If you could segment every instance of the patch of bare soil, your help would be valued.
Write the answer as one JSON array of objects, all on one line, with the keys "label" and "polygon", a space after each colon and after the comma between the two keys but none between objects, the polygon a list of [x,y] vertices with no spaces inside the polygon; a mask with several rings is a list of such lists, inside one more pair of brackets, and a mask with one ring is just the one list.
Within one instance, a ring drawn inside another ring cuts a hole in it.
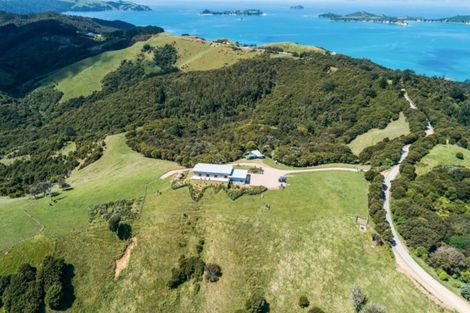
[{"label": "patch of bare soil", "polygon": [[124,253],[120,259],[116,260],[115,267],[115,280],[119,277],[122,272],[128,265],[132,250],[137,246],[137,237],[132,237],[129,244],[126,248]]}]

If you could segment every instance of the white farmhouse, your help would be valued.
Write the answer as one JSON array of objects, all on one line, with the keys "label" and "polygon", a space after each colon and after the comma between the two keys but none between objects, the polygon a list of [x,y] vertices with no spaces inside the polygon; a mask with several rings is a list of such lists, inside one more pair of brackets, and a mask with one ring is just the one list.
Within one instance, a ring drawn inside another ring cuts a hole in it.
[{"label": "white farmhouse", "polygon": [[193,169],[193,175],[191,179],[196,180],[205,180],[241,184],[245,184],[249,183],[249,175],[247,170],[236,169],[231,165],[222,165],[214,164],[198,163]]}]

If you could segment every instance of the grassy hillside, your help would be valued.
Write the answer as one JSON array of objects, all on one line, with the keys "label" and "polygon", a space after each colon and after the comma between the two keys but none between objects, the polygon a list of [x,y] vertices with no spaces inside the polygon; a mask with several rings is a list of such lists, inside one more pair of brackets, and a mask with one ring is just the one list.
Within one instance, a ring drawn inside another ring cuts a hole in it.
[{"label": "grassy hillside", "polygon": [[[470,151],[461,147],[454,145],[436,145],[416,166],[416,171],[417,175],[423,175],[431,171],[435,167],[441,165],[449,165],[464,166],[470,168]],[[460,152],[465,156],[463,160],[457,158],[456,154]]]},{"label": "grassy hillside", "polygon": [[[81,171],[73,173],[69,181],[74,189],[56,197],[57,202],[50,206],[48,199],[33,200],[29,199],[6,200],[2,198],[1,212],[6,216],[25,208],[46,227],[44,233],[49,238],[57,239],[54,246],[42,235],[18,245],[0,258],[0,273],[12,272],[21,262],[38,263],[43,253],[53,252],[75,266],[74,284],[76,300],[71,312],[107,312],[111,309],[117,312],[232,312],[241,307],[254,290],[261,290],[271,305],[271,312],[301,312],[297,305],[300,294],[306,294],[313,304],[322,307],[328,312],[352,312],[349,299],[352,286],[356,282],[363,287],[371,300],[386,305],[389,312],[442,312],[407,279],[396,271],[394,261],[386,248],[373,245],[369,233],[361,233],[355,223],[355,215],[367,216],[367,183],[360,173],[320,173],[291,176],[288,189],[268,192],[262,196],[244,197],[232,202],[224,193],[215,194],[210,192],[199,202],[195,203],[190,199],[187,189],[171,190],[168,180],[159,180],[160,175],[168,170],[176,167],[174,163],[145,158],[126,147],[123,134],[107,138],[107,149],[102,159]],[[89,228],[87,220],[87,206],[114,200],[143,196],[146,183],[148,187],[142,218],[131,225],[139,243],[132,253],[129,266],[117,281],[113,280],[114,262],[122,253],[125,243],[117,240],[104,226]],[[200,291],[196,292],[192,282],[182,285],[179,290],[170,290],[165,286],[173,267],[181,254],[193,255],[195,242],[205,239],[204,258],[206,262],[216,262],[222,267],[223,277],[215,285],[202,281]],[[9,229],[15,226],[17,237],[32,237],[37,230],[30,225],[24,225],[21,215],[9,219]],[[1,245],[13,243],[13,239],[1,236]],[[267,202],[272,206],[269,210],[264,207]]]},{"label": "grassy hillside", "polygon": [[174,36],[167,34],[161,34],[151,38],[145,42],[139,42],[128,48],[116,51],[105,52],[101,54],[81,61],[66,67],[58,71],[43,81],[44,85],[52,82],[57,84],[57,88],[64,93],[63,101],[80,96],[85,96],[89,95],[94,91],[101,90],[101,80],[110,72],[115,71],[124,60],[135,60],[141,52],[143,46],[147,44],[153,46],[161,46],[165,44],[174,44],[178,51],[179,59],[177,66],[184,71],[189,71],[210,70],[233,64],[241,59],[254,57],[257,53],[249,51],[236,51],[229,47],[193,40],[189,38]]},{"label": "grassy hillside", "polygon": [[348,144],[354,154],[358,155],[366,148],[374,145],[382,141],[383,139],[388,138],[391,140],[398,137],[402,135],[408,135],[410,132],[410,128],[408,123],[403,113],[400,113],[399,117],[400,118],[396,120],[389,123],[386,128],[382,129],[375,128],[370,130],[364,134],[357,136],[352,142]]},{"label": "grassy hillside", "polygon": [[[163,29],[156,27],[150,27],[140,28],[124,22],[112,22],[96,19],[62,15],[52,13],[36,15],[18,15],[3,13],[0,17],[0,74],[0,90],[13,94],[22,95],[35,87],[38,80],[54,71],[86,58],[107,51],[121,49],[129,46],[134,42],[135,36],[161,33]],[[90,32],[100,36],[89,35]]]}]

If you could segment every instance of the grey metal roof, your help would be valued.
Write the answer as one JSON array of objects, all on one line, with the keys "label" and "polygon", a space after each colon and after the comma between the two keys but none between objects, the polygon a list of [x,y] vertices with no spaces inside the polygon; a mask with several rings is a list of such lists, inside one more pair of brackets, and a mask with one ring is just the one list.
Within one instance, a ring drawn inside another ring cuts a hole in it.
[{"label": "grey metal roof", "polygon": [[254,150],[250,151],[250,154],[255,156],[258,157],[263,157],[264,155],[258,150]]},{"label": "grey metal roof", "polygon": [[246,179],[248,174],[248,170],[238,169],[234,169],[232,175],[231,173],[230,178],[241,179]]},{"label": "grey metal roof", "polygon": [[193,172],[212,173],[216,174],[231,175],[234,170],[232,165],[223,165],[215,164],[199,163],[193,168]]}]

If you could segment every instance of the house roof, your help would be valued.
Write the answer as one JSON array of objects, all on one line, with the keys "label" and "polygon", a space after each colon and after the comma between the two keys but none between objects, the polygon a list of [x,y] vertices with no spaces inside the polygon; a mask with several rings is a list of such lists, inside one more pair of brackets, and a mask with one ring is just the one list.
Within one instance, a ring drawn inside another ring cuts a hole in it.
[{"label": "house roof", "polygon": [[253,150],[249,152],[250,154],[255,156],[258,157],[263,157],[264,155],[258,150]]},{"label": "house roof", "polygon": [[232,175],[231,173],[230,178],[241,179],[246,179],[248,174],[248,170],[238,169],[234,169]]},{"label": "house roof", "polygon": [[227,175],[231,175],[234,170],[232,165],[223,165],[215,164],[199,163],[193,168],[193,172],[213,173]]}]

